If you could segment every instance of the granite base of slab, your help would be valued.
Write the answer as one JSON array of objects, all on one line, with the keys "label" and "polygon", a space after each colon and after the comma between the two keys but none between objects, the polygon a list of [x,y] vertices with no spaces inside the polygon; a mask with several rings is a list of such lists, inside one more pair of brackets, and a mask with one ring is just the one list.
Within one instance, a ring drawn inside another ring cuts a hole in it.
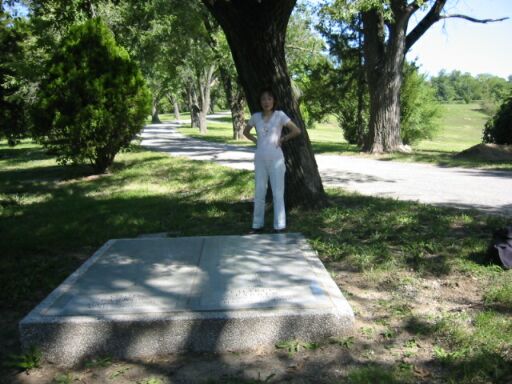
[{"label": "granite base of slab", "polygon": [[277,342],[287,340],[320,341],[329,337],[345,335],[353,326],[354,316],[351,308],[306,240],[299,234],[176,238],[122,239],[109,241],[19,323],[23,348],[36,346],[42,351],[45,360],[61,366],[74,366],[88,358],[106,355],[117,358],[134,359],[175,353],[244,351],[273,347]]}]

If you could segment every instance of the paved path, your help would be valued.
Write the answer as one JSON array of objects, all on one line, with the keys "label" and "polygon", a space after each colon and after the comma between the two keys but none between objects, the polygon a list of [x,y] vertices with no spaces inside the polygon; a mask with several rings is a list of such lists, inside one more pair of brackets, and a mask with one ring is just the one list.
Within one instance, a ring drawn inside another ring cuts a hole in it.
[{"label": "paved path", "polygon": [[[324,186],[337,186],[367,195],[379,196],[466,208],[474,208],[490,213],[512,216],[512,172],[434,166],[436,165],[397,162],[377,160],[348,156],[326,155],[315,155]],[[192,159],[213,161],[229,167],[253,170],[253,147],[240,147],[203,141],[185,137],[176,131],[177,123],[168,124],[148,125],[142,133],[142,145],[148,148],[168,153],[175,156],[185,156]]]}]

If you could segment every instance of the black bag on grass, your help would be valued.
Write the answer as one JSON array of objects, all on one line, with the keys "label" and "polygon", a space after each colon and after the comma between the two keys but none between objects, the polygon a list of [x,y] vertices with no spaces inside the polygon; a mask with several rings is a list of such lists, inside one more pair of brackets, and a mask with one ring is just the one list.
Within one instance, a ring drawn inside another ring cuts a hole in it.
[{"label": "black bag on grass", "polygon": [[490,250],[493,255],[495,259],[499,259],[499,261],[504,267],[509,269],[512,268],[512,225],[511,225],[504,228],[502,228],[494,232],[493,237],[492,243],[490,247]]}]

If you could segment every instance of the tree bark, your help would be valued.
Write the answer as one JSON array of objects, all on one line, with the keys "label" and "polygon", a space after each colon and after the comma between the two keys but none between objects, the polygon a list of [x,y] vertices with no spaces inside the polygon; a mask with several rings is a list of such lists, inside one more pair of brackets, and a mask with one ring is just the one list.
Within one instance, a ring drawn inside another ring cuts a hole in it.
[{"label": "tree bark", "polygon": [[173,106],[175,119],[178,120],[180,120],[181,116],[180,115],[180,109],[178,101],[176,97],[172,95],[170,96],[170,100]]},{"label": "tree bark", "polygon": [[373,9],[362,13],[364,37],[365,68],[368,84],[370,103],[370,113],[369,130],[363,150],[373,153],[390,152],[399,150],[402,145],[400,134],[400,110],[399,97],[402,80],[401,72],[405,55],[405,31],[399,21],[395,20],[389,26],[389,32],[388,43],[385,42],[384,21],[383,14]]},{"label": "tree bark", "polygon": [[200,109],[198,105],[198,103],[196,91],[192,81],[190,81],[187,90],[189,105],[189,109],[191,117],[191,128],[199,128],[200,126],[199,117],[199,113]]},{"label": "tree bark", "polygon": [[243,131],[246,124],[244,111],[245,101],[245,96],[240,86],[235,90],[232,100],[231,107],[231,111],[233,126],[233,139],[238,140],[244,139]]},{"label": "tree bark", "polygon": [[[356,119],[357,129],[357,144],[361,149],[365,143],[365,135],[366,125],[363,118],[363,114],[365,109],[365,102],[364,98],[366,93],[366,80],[364,66],[363,43],[363,37],[362,33],[358,31],[358,54],[357,77],[357,115]],[[360,18],[358,22],[358,27],[360,31],[362,30],[362,21]]]},{"label": "tree bark", "polygon": [[380,72],[382,77],[378,82],[368,82],[370,94],[370,112],[369,131],[365,145],[362,150],[372,153],[377,153],[398,151],[403,145],[400,134],[400,111],[399,96],[401,84],[401,76],[391,73]]},{"label": "tree bark", "polygon": [[[406,33],[410,16],[420,8],[419,2],[409,2],[405,0],[390,0],[390,9],[393,15],[392,20],[385,22],[382,12],[375,8],[362,12],[364,43],[365,68],[368,84],[370,100],[370,114],[369,131],[363,150],[374,153],[400,151],[404,149],[400,134],[400,92],[402,84],[402,72],[405,55],[411,46],[436,22],[441,19],[440,13],[448,0],[436,0],[432,5],[429,11],[408,35]],[[385,26],[387,26],[388,34],[386,39]]]},{"label": "tree bark", "polygon": [[161,120],[159,118],[159,113],[158,108],[159,102],[160,101],[155,98],[153,98],[152,105],[152,121],[151,119],[152,124],[161,124]]},{"label": "tree bark", "polygon": [[222,67],[219,70],[224,89],[232,117],[233,133],[233,140],[239,140],[243,139],[243,130],[245,126],[244,105],[244,95],[238,80],[234,81],[237,86],[233,87],[233,80],[232,76],[226,68]]},{"label": "tree bark", "polygon": [[211,65],[206,68],[203,68],[201,72],[197,76],[197,86],[199,90],[199,129],[201,134],[207,134],[207,120],[206,118],[210,108],[210,104],[211,88],[214,78],[215,66]]},{"label": "tree bark", "polygon": [[211,95],[210,100],[208,113],[211,114],[215,114],[215,109],[216,97],[213,95]]},{"label": "tree bark", "polygon": [[293,98],[290,80],[287,70],[284,47],[287,23],[297,0],[203,0],[203,2],[219,23],[224,31],[244,90],[251,113],[261,110],[259,99],[261,88],[271,86],[279,103],[278,108],[284,111],[301,129],[303,134],[295,139],[284,144],[283,149],[287,168],[286,179],[285,199],[288,207],[299,205],[310,207],[321,206],[327,201],[307,132],[299,110],[297,101]]}]

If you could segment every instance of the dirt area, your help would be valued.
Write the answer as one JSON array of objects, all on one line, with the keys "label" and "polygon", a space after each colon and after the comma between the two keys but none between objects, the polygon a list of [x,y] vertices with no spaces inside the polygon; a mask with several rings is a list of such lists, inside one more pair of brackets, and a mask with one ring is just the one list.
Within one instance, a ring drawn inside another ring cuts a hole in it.
[{"label": "dirt area", "polygon": [[[255,383],[259,382],[330,383],[343,381],[349,371],[355,368],[375,364],[379,366],[400,367],[413,373],[416,383],[430,383],[443,382],[440,365],[433,362],[433,347],[436,341],[424,331],[439,313],[471,311],[481,306],[481,293],[478,279],[466,276],[451,276],[447,278],[421,278],[411,273],[396,274],[350,272],[338,270],[334,264],[329,264],[329,270],[349,301],[356,315],[356,326],[347,336],[323,342],[318,345],[289,341],[282,348],[248,353],[208,354],[181,356],[170,356],[140,361],[114,361],[101,356],[82,367],[72,370],[60,369],[49,364],[25,373],[9,372],[2,382],[25,384],[64,383],[129,383],[148,384],[181,383]],[[15,329],[15,319],[11,317],[8,325],[11,331]],[[7,343],[12,347],[15,342],[11,332],[11,340]]]},{"label": "dirt area", "polygon": [[478,144],[463,151],[459,153],[454,157],[459,158],[475,158],[483,160],[494,161],[512,161],[512,145],[483,144]]}]

